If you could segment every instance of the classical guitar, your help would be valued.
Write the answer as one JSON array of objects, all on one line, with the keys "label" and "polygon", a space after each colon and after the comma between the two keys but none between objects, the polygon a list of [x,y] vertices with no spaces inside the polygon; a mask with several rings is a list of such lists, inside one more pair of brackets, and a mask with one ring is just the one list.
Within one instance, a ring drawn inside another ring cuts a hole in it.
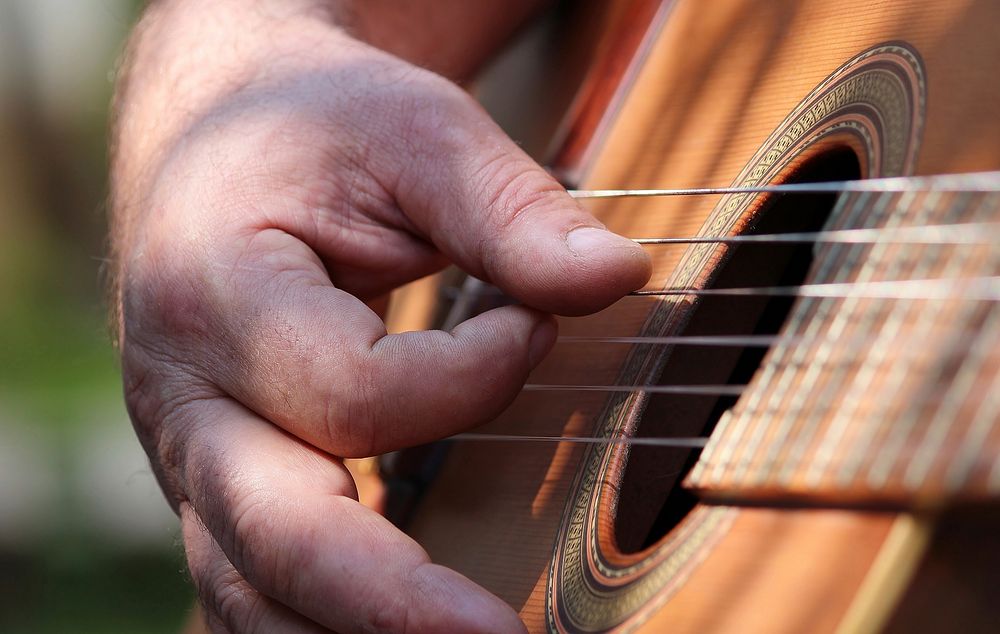
[{"label": "classical guitar", "polygon": [[[531,631],[765,632],[1000,631],[1000,245],[1000,124],[1000,3],[985,1],[843,0],[632,0],[589,7],[587,65],[572,105],[551,138],[550,165],[609,227],[626,236],[648,240],[656,271],[649,287],[595,316],[561,320],[561,339],[508,412],[484,428],[423,451],[383,461],[388,508],[437,562],[459,570],[515,606]],[[433,291],[446,300],[445,310],[428,308],[427,295],[410,290],[408,315],[425,315],[425,326],[452,322],[502,298],[488,285],[473,280]],[[674,188],[638,196],[617,190]]]}]

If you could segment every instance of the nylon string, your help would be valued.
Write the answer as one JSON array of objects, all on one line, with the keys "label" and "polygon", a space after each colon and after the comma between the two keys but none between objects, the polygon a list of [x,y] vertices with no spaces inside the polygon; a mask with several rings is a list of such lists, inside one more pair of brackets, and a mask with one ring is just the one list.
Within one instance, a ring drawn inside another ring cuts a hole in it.
[{"label": "nylon string", "polygon": [[[691,288],[634,291],[630,296],[795,296],[821,298],[922,299],[958,299],[995,302],[1000,300],[1000,276],[806,284],[787,286],[701,289]],[[567,190],[576,199],[598,199],[746,194],[897,193],[927,191],[966,193],[1000,192],[1000,171],[979,172],[812,183],[798,183],[741,187],[593,190]],[[932,245],[971,245],[994,244],[1000,241],[1000,222],[977,222],[882,228],[846,229],[776,234],[635,238],[635,242],[642,245],[816,243],[852,244],[885,243]],[[590,336],[558,337],[557,344],[605,343],[624,344],[767,347],[782,344],[805,343],[807,338],[776,335],[720,335],[712,336],[622,337]],[[617,444],[685,449],[702,449],[710,437],[676,437],[672,438],[548,436],[466,432],[448,437],[445,441]],[[746,389],[746,385],[583,385],[525,384],[523,392],[638,392],[679,395],[737,397]],[[465,307],[470,297],[502,292],[470,277],[464,288],[455,295]],[[456,321],[454,309],[448,321]]]},{"label": "nylon string", "polygon": [[658,197],[771,193],[811,194],[819,193],[872,192],[900,193],[919,191],[960,192],[1000,192],[1000,171],[986,171],[923,176],[911,176],[808,183],[792,183],[744,187],[669,188],[657,189],[567,190],[572,197],[580,199],[623,198],[630,197]]}]

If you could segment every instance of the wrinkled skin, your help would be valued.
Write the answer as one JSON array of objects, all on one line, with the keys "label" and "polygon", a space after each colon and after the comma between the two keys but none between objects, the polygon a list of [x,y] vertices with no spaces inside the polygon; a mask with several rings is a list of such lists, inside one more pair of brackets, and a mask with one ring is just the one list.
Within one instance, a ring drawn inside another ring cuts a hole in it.
[{"label": "wrinkled skin", "polygon": [[[575,315],[599,310],[647,281],[650,261],[638,246],[608,232],[498,129],[474,101],[451,81],[368,44],[336,26],[337,11],[314,11],[317,4],[179,0],[155,4],[134,35],[126,78],[120,86],[112,179],[119,335],[127,408],[167,497],[181,517],[187,560],[213,630],[237,632],[518,631],[524,628],[511,608],[457,573],[433,564],[418,545],[361,503],[342,458],[372,455],[453,434],[489,420],[508,404],[557,336],[551,313]],[[524,302],[475,317],[450,331],[387,334],[379,312],[390,289],[444,267],[450,261]],[[456,75],[464,70],[454,56],[424,64]],[[401,38],[400,54],[437,49]],[[354,25],[381,23],[357,8]],[[529,15],[530,1],[500,11]]]}]

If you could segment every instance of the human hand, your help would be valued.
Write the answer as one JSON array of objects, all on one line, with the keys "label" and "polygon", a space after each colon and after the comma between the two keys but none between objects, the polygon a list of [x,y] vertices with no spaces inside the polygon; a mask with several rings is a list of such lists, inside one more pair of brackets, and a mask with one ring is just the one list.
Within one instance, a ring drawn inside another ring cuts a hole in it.
[{"label": "human hand", "polygon": [[[121,351],[127,406],[167,497],[180,513],[188,562],[211,623],[218,631],[517,631],[523,628],[512,608],[455,572],[431,563],[422,548],[357,500],[355,486],[341,458],[369,456],[446,436],[490,420],[510,402],[557,336],[550,313],[581,314],[601,309],[648,280],[649,260],[639,246],[607,232],[504,135],[471,98],[450,82],[349,37],[314,17],[221,25],[201,13],[211,26],[178,35],[175,13],[163,12],[145,29],[120,107],[113,178]],[[392,288],[441,268],[451,261],[532,307],[505,307],[477,316],[448,333],[439,331],[388,335],[375,307]]]}]

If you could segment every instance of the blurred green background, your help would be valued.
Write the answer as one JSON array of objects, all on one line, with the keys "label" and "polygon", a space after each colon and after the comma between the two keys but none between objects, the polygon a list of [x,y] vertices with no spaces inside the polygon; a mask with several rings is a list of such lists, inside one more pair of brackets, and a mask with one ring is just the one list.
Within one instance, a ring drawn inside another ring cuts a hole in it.
[{"label": "blurred green background", "polygon": [[141,3],[132,0],[0,0],[0,632],[178,632],[193,602],[177,539],[177,522],[161,496],[122,405],[117,365],[107,332],[101,275],[105,241],[106,123],[115,61]]}]

